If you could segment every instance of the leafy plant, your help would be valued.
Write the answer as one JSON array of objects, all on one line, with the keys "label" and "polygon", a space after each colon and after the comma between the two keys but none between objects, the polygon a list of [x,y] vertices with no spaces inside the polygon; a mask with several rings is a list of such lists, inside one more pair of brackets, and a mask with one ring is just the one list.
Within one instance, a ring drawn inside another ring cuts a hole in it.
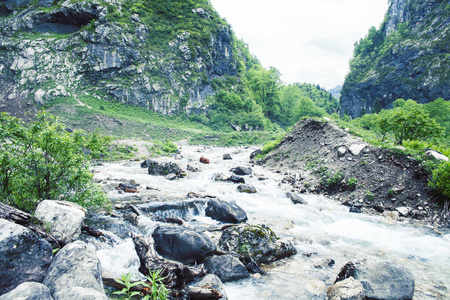
[{"label": "leafy plant", "polygon": [[432,178],[429,183],[429,186],[434,190],[448,199],[450,199],[450,161],[445,161],[447,162],[441,162],[438,166],[438,167],[433,170],[432,174]]},{"label": "leafy plant", "polygon": [[162,270],[158,270],[154,271],[150,271],[148,276],[147,277],[150,283],[151,284],[146,286],[151,287],[151,295],[148,295],[142,299],[157,300],[166,300],[169,293],[169,291],[166,287],[163,282],[166,277],[161,277]]},{"label": "leafy plant", "polygon": [[374,196],[372,192],[371,191],[367,191],[366,193],[367,195],[369,200],[372,201],[374,200]]},{"label": "leafy plant", "polygon": [[348,178],[347,186],[352,189],[356,188],[357,183],[357,179],[353,177],[349,179]]},{"label": "leafy plant", "polygon": [[326,186],[329,187],[330,187],[334,186],[338,184],[342,181],[344,177],[342,173],[338,171],[330,175],[329,175],[327,180],[326,181]]},{"label": "leafy plant", "polygon": [[126,296],[122,299],[131,300],[133,297],[141,295],[141,293],[136,291],[132,291],[131,288],[140,284],[144,284],[144,282],[140,281],[135,282],[131,282],[132,277],[132,273],[128,272],[127,274],[122,274],[121,279],[113,279],[118,283],[124,285],[124,287],[121,291],[117,291],[112,294],[122,295]]}]

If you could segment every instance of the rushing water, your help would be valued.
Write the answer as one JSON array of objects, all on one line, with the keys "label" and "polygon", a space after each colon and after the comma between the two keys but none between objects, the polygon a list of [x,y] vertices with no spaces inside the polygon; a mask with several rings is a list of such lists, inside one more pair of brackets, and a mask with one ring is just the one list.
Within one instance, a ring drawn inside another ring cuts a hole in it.
[{"label": "rushing water", "polygon": [[[391,261],[406,267],[415,275],[416,282],[414,299],[450,299],[450,233],[446,231],[438,232],[430,227],[391,221],[382,217],[349,213],[348,208],[322,196],[306,195],[307,205],[294,205],[285,195],[290,186],[279,184],[284,175],[271,172],[259,166],[252,166],[254,175],[245,177],[246,182],[254,185],[258,192],[254,194],[244,194],[237,192],[237,185],[230,182],[213,182],[214,174],[220,172],[231,175],[229,171],[232,167],[249,165],[249,155],[253,149],[241,148],[219,148],[188,146],[182,146],[181,151],[182,155],[171,159],[185,169],[187,164],[200,167],[200,172],[190,172],[186,178],[175,181],[170,181],[161,176],[149,176],[146,169],[140,169],[140,162],[109,163],[96,168],[96,178],[114,186],[122,179],[132,179],[141,184],[139,196],[121,195],[111,190],[110,195],[115,201],[128,200],[132,197],[137,204],[152,201],[171,201],[185,199],[187,193],[192,192],[216,196],[225,201],[234,201],[247,212],[250,224],[266,224],[279,236],[292,242],[298,250],[298,254],[290,258],[279,261],[267,267],[267,274],[259,278],[253,278],[225,284],[229,299],[325,299],[326,288],[332,284],[341,267],[347,262],[365,259],[369,261]],[[125,236],[120,236],[121,229],[126,224],[116,224],[110,228],[113,238],[107,243],[96,244],[97,252],[105,274],[117,277],[129,271],[139,277],[137,269],[139,264],[131,239]],[[137,230],[144,235],[152,232],[157,223],[141,216]],[[325,258],[334,259],[336,263],[333,267],[322,269],[313,266]],[[216,222],[204,216],[193,216],[197,221],[188,225],[203,223],[213,224]],[[200,156],[205,156],[212,162],[208,165],[203,165],[198,162]],[[229,152],[234,160],[223,160],[222,155]],[[103,217],[102,222],[111,221],[112,217]],[[160,190],[145,190],[146,185]],[[268,180],[258,180],[262,176]]]}]

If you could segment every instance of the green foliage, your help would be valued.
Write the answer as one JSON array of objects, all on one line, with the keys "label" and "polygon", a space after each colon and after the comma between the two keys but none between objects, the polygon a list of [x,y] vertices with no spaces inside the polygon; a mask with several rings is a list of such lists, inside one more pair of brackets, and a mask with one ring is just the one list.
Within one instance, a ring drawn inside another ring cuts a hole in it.
[{"label": "green foliage", "polygon": [[340,184],[344,177],[342,173],[339,171],[337,171],[337,172],[329,174],[325,185],[329,188],[337,185]]},{"label": "green foliage", "polygon": [[264,155],[268,153],[274,149],[281,141],[283,137],[284,136],[281,136],[276,139],[268,142],[262,147],[262,155]]},{"label": "green foliage", "polygon": [[351,178],[349,178],[347,182],[347,186],[351,189],[355,189],[357,184],[357,179],[353,177]]},{"label": "green foliage", "polygon": [[168,155],[173,154],[178,152],[178,150],[177,145],[172,142],[161,142],[157,140],[155,140],[154,142],[153,140],[153,145],[149,148],[149,152],[150,152],[152,156]]},{"label": "green foliage", "polygon": [[446,161],[440,163],[437,168],[434,169],[432,173],[432,178],[429,183],[429,186],[435,191],[446,198],[448,202],[449,200],[450,202],[450,161]]},{"label": "green foliage", "polygon": [[374,200],[374,196],[372,192],[371,191],[367,191],[366,193],[369,200],[372,201]]},{"label": "green foliage", "polygon": [[41,200],[48,199],[62,199],[75,202],[85,207],[100,206],[106,204],[107,200],[100,188],[92,183],[92,175],[89,169],[89,164],[82,152],[83,144],[83,133],[79,131],[71,133],[67,132],[65,126],[54,117],[45,112],[41,112],[36,116],[36,120],[27,126],[20,120],[5,113],[0,115],[0,196],[3,202],[27,211],[32,211]]},{"label": "green foliage", "polygon": [[146,285],[151,288],[151,295],[149,295],[143,298],[143,300],[147,299],[154,300],[166,300],[169,293],[169,291],[164,284],[163,281],[166,277],[162,277],[161,274],[162,270],[157,270],[153,272],[150,271],[148,276],[147,277],[147,278],[150,283],[150,285]]},{"label": "green foliage", "polygon": [[123,295],[125,296],[121,299],[130,300],[136,296],[140,296],[141,294],[142,293],[136,291],[132,291],[131,288],[138,285],[145,283],[141,281],[133,282],[131,282],[132,277],[132,273],[128,272],[127,274],[122,274],[121,279],[113,279],[118,283],[124,285],[124,287],[121,291],[117,291],[113,294],[119,295]]}]

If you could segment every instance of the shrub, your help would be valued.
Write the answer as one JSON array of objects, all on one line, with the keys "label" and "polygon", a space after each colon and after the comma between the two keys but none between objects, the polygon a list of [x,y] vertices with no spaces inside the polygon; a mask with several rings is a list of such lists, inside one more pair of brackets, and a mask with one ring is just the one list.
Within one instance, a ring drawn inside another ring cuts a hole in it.
[{"label": "shrub", "polygon": [[339,171],[335,172],[337,173],[331,174],[327,174],[329,175],[327,180],[326,181],[326,186],[328,187],[332,187],[338,184],[342,181],[344,177],[342,173]]},{"label": "shrub", "polygon": [[448,199],[450,199],[450,161],[446,161],[439,164],[438,167],[433,170],[432,174],[432,178],[429,183],[429,185],[433,190],[442,195]]},{"label": "shrub", "polygon": [[65,126],[48,113],[43,112],[36,115],[36,120],[27,126],[20,119],[12,117],[5,113],[0,115],[0,198],[6,203],[27,211],[32,211],[41,200],[48,199],[62,199],[75,202],[85,207],[100,206],[106,204],[107,200],[100,188],[92,183],[92,174],[89,169],[89,163],[86,156],[82,154],[83,144],[83,132],[77,131],[71,133],[67,132]]},{"label": "shrub", "polygon": [[352,189],[356,188],[357,183],[357,179],[353,177],[349,179],[347,183],[348,187]]}]

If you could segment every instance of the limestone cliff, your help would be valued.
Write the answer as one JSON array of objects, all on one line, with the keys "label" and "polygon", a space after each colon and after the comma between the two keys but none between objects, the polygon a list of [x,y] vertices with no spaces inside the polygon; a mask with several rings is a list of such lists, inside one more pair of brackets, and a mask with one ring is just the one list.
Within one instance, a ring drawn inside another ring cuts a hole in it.
[{"label": "limestone cliff", "polygon": [[357,117],[364,112],[374,112],[374,108],[392,108],[392,102],[399,98],[412,99],[421,103],[428,103],[440,97],[450,100],[450,57],[449,53],[450,45],[450,6],[447,1],[441,0],[392,0],[385,20],[378,31],[373,27],[366,38],[360,40],[355,47],[354,56],[350,64],[351,69],[346,78],[342,91],[341,102],[342,112],[353,117]]},{"label": "limestone cliff", "polygon": [[243,65],[229,25],[219,17],[209,2],[204,0],[176,1],[167,2],[142,0],[137,1],[125,0],[90,1],[84,0],[53,1],[49,0],[0,0],[0,83],[3,87],[0,93],[0,107],[6,108],[17,103],[33,106],[35,102],[43,104],[55,97],[88,93],[104,99],[137,105],[164,114],[175,114],[200,108],[208,97],[214,93],[213,82],[234,76],[239,84],[239,65]]}]

